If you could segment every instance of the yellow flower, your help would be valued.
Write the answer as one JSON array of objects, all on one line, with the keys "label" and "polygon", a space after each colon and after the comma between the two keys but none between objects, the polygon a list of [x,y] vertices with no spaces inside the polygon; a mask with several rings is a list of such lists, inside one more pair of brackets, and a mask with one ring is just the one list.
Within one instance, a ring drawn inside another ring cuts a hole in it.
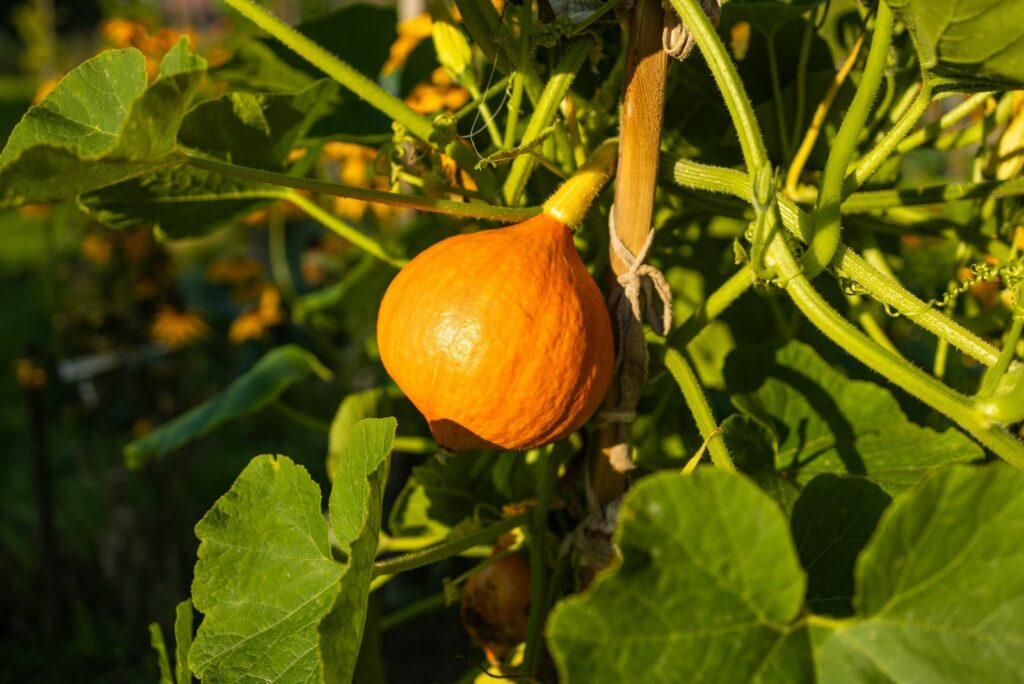
[{"label": "yellow flower", "polygon": [[165,306],[160,309],[152,321],[150,328],[150,334],[153,339],[174,348],[179,348],[195,341],[205,336],[209,331],[209,326],[197,314],[190,312],[181,312],[169,306]]},{"label": "yellow flower", "polygon": [[391,47],[389,57],[382,70],[386,74],[391,73],[404,65],[408,57],[422,41],[432,35],[431,28],[432,22],[430,14],[426,12],[414,18],[403,22],[398,25],[398,37]]},{"label": "yellow flower", "polygon": [[263,335],[265,328],[261,320],[257,311],[246,311],[239,315],[232,323],[229,330],[229,340],[233,343],[237,345],[252,339],[258,339]]},{"label": "yellow flower", "polygon": [[19,385],[26,388],[35,389],[41,388],[46,385],[47,375],[45,369],[34,361],[28,358],[16,359],[14,364],[14,373]]}]

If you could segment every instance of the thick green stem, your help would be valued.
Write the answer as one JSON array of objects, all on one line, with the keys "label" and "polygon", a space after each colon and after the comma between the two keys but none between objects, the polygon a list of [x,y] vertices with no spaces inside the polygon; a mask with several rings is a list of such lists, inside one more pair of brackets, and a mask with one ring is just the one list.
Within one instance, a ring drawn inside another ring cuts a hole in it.
[{"label": "thick green stem", "polygon": [[268,220],[268,252],[272,276],[275,283],[286,301],[292,301],[297,294],[288,261],[286,235],[286,220],[282,214],[272,208]]},{"label": "thick green stem", "polygon": [[927,80],[922,85],[917,97],[912,104],[874,148],[859,161],[855,169],[846,178],[844,182],[844,194],[849,194],[858,188],[872,176],[887,158],[891,155],[913,127],[925,113],[932,101],[932,86]]},{"label": "thick green stem", "polygon": [[831,148],[823,174],[814,217],[815,229],[812,239],[802,259],[802,264],[807,278],[812,278],[828,267],[836,253],[841,239],[841,215],[842,193],[846,170],[856,151],[858,138],[867,120],[882,80],[889,50],[894,19],[887,3],[879,2],[872,41],[863,75],[853,101],[844,118]]},{"label": "thick green stem", "polygon": [[[576,38],[568,47],[546,86],[535,108],[521,140],[521,145],[525,145],[533,141],[553,122],[562,101],[568,92],[578,72],[582,66],[593,44],[589,37]],[[536,158],[531,154],[523,154],[513,161],[503,189],[504,198],[507,205],[512,206],[517,205],[525,190],[526,184],[536,164]]]},{"label": "thick green stem", "polygon": [[443,591],[438,593],[425,597],[407,606],[380,618],[378,625],[378,632],[385,632],[423,615],[428,614],[446,607],[446,598]]},{"label": "thick green stem", "polygon": [[428,438],[413,436],[396,436],[393,440],[393,450],[396,452],[401,452],[413,454],[430,454],[438,451],[438,447],[434,441]]},{"label": "thick green stem", "polygon": [[1017,344],[1024,329],[1024,316],[1016,316],[1013,320],[1010,329],[1004,337],[1002,351],[997,362],[987,370],[977,394],[978,398],[989,397],[994,394],[1015,356]]},{"label": "thick green stem", "polygon": [[510,223],[521,222],[541,212],[540,207],[501,207],[479,202],[461,202],[400,194],[332,183],[242,166],[179,152],[184,161],[191,166],[238,178],[322,194],[349,198],[399,207],[460,217],[484,219]]},{"label": "thick green stem", "polygon": [[920,400],[959,424],[985,446],[1015,467],[1024,468],[1024,444],[980,414],[971,399],[956,392],[911,364],[877,345],[828,305],[800,270],[783,239],[777,239],[771,247],[770,254],[784,287],[803,314],[831,340],[867,366]]},{"label": "thick green stem", "polygon": [[395,121],[401,123],[413,134],[425,141],[429,141],[433,131],[433,125],[397,98],[386,91],[370,79],[261,7],[250,0],[223,0],[230,6],[353,93]]},{"label": "thick green stem", "polygon": [[419,551],[380,561],[374,563],[373,573],[374,577],[396,574],[427,565],[455,556],[476,546],[492,542],[503,534],[530,521],[533,511],[526,511],[499,521],[479,530]]},{"label": "thick green stem", "polygon": [[[990,344],[953,321],[915,296],[894,279],[880,272],[852,250],[841,244],[832,263],[838,275],[855,282],[874,298],[906,316],[919,325],[986,365],[994,365],[1000,353]],[[663,155],[661,178],[671,179],[680,186],[704,191],[730,194],[748,202],[752,202],[750,178],[745,174],[734,170],[711,166]],[[780,194],[779,201],[780,215],[787,230],[805,243],[813,233],[813,221],[790,199]]]},{"label": "thick green stem", "polygon": [[736,470],[718,426],[699,381],[690,365],[680,351],[670,348],[665,351],[665,365],[679,386],[695,420],[699,431],[707,446],[715,467],[734,473]]}]

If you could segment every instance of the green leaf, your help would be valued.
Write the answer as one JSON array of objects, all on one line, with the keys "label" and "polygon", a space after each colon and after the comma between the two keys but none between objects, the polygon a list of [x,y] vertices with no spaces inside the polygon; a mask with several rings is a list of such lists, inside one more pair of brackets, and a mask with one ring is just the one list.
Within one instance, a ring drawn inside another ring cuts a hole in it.
[{"label": "green leaf", "polygon": [[729,19],[736,21],[747,21],[754,27],[766,35],[773,36],[783,24],[787,23],[808,12],[821,4],[825,0],[732,0],[723,7],[723,12],[729,12]]},{"label": "green leaf", "polygon": [[386,413],[391,409],[386,388],[374,388],[349,394],[342,400],[331,424],[328,440],[327,472],[333,483],[335,476],[335,471],[352,437],[353,430],[359,422],[366,418],[380,417],[382,413]]},{"label": "green leaf", "polygon": [[754,417],[772,429],[776,436],[772,461],[786,478],[800,486],[821,473],[845,474],[870,479],[892,495],[912,485],[930,469],[956,462],[979,460],[983,457],[983,449],[953,427],[941,432],[919,426],[907,419],[898,402],[889,391],[871,382],[849,380],[819,357],[811,347],[797,341],[778,348],[760,347],[738,348],[727,360],[725,374],[733,402],[740,411]]},{"label": "green leaf", "polygon": [[192,684],[192,674],[188,662],[188,653],[191,648],[193,639],[193,606],[190,598],[179,603],[176,609],[176,617],[174,629],[176,642],[175,655],[176,679],[177,684]]},{"label": "green leaf", "polygon": [[923,66],[941,75],[988,82],[1003,89],[1015,89],[1024,85],[1024,37],[1021,26],[1021,5],[1015,0],[960,0],[956,2],[936,2],[932,0],[889,0],[888,4],[899,20],[906,24],[912,35]]},{"label": "green leaf", "polygon": [[412,474],[399,496],[389,518],[389,528],[395,536],[416,536],[436,532],[443,526],[451,528],[476,515],[480,507],[489,507],[498,512],[504,504],[519,502],[535,496],[543,476],[543,460],[538,449],[525,454],[518,452],[471,452],[454,456],[435,456],[422,465],[415,467]]},{"label": "green leaf", "polygon": [[813,636],[818,655],[819,681],[840,683],[877,682],[1020,682],[1024,676],[1024,662],[1020,657],[1024,636],[1024,550],[1019,542],[1024,534],[1024,473],[999,465],[976,468],[954,467],[932,474],[913,491],[895,501],[882,518],[876,533],[860,558],[856,570],[858,619],[816,627]]},{"label": "green leaf", "polygon": [[151,647],[156,651],[158,666],[160,675],[159,684],[174,684],[164,637],[161,627],[157,622],[149,623],[150,641]]},{"label": "green leaf", "polygon": [[151,86],[146,84],[145,57],[133,48],[103,52],[70,72],[39,105],[32,107],[15,128],[0,156],[0,207],[68,198],[177,162],[173,154],[176,132],[205,70],[205,61],[190,54],[185,38],[162,60],[159,77]]},{"label": "green leaf", "polygon": [[[111,227],[124,229],[153,224],[166,236],[173,239],[203,235],[238,216],[249,212],[268,202],[287,196],[287,192],[281,188],[243,180],[184,165],[179,165],[85,194],[80,198],[79,205],[98,220]],[[295,95],[234,92],[199,104],[185,117],[178,134],[178,142],[191,150],[239,165],[279,172],[284,170],[288,154],[310,127],[326,110],[339,87],[329,80],[321,80]]]},{"label": "green leaf", "polygon": [[749,476],[776,500],[787,514],[791,513],[801,489],[788,472],[777,470],[775,463],[775,456],[777,448],[775,435],[771,428],[752,415],[734,414],[722,422],[723,436],[738,470]]},{"label": "green leaf", "polygon": [[338,596],[330,613],[320,626],[321,639],[320,647],[325,669],[325,682],[346,684],[352,680],[358,658],[366,617],[369,589],[380,530],[383,502],[383,491],[387,482],[390,455],[397,425],[394,418],[360,420],[353,428],[336,464],[335,483],[331,493],[329,510],[332,527],[342,552],[347,555],[347,563]]},{"label": "green leaf", "polygon": [[854,567],[857,557],[872,535],[883,512],[892,500],[879,486],[867,480],[829,475],[819,475],[809,482],[798,498],[793,509],[791,523],[793,535],[801,562],[808,576],[807,605],[817,613],[835,616],[853,615],[852,598],[854,594]]},{"label": "green leaf", "polygon": [[198,678],[214,681],[318,682],[322,677],[317,626],[330,609],[338,593],[344,568],[332,559],[327,524],[321,512],[321,492],[305,470],[286,457],[265,455],[255,458],[195,528],[200,543],[192,590],[194,604],[204,617],[187,659]]},{"label": "green leaf", "polygon": [[332,374],[310,352],[289,343],[273,349],[245,373],[234,380],[223,392],[131,443],[125,447],[126,464],[132,468],[139,468],[151,459],[163,456],[206,434],[225,423],[256,412],[273,403],[288,387],[313,375],[328,381]]},{"label": "green leaf", "polygon": [[230,84],[233,88],[256,91],[293,93],[311,85],[316,77],[302,70],[287,64],[265,41],[258,39],[250,39],[238,45],[227,62],[211,70],[212,77]]},{"label": "green leaf", "polygon": [[808,662],[805,636],[789,632],[802,607],[804,579],[783,513],[773,501],[745,478],[711,469],[698,469],[691,477],[666,472],[647,477],[627,494],[620,510],[615,539],[623,557],[620,566],[598,578],[586,593],[558,604],[549,621],[548,637],[559,670],[565,682],[586,682],[773,681],[792,681],[793,664]]}]

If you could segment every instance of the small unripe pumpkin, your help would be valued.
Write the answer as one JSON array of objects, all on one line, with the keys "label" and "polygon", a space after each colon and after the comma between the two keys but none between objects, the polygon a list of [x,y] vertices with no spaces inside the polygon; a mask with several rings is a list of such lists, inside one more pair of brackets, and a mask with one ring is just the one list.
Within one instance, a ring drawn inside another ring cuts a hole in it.
[{"label": "small unripe pumpkin", "polygon": [[531,573],[528,560],[524,553],[516,552],[501,558],[470,576],[463,588],[460,610],[463,626],[474,641],[481,645],[493,660],[500,660],[517,645],[526,639],[531,601],[530,583]]},{"label": "small unripe pumpkin", "polygon": [[417,255],[392,281],[381,303],[377,324],[378,347],[385,369],[428,421],[437,444],[454,452],[485,448],[523,450],[558,441],[576,430],[594,414],[605,396],[613,373],[614,349],[611,321],[601,293],[574,246],[570,226],[580,221],[609,174],[614,152],[602,147],[594,158],[545,203],[544,212],[517,225],[447,238]]}]

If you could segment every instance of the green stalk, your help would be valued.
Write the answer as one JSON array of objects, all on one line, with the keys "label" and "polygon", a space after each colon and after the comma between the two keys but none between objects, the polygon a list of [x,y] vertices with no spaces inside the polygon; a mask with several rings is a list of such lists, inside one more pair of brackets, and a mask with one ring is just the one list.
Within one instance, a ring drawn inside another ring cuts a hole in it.
[{"label": "green stalk", "polygon": [[766,35],[772,89],[778,130],[784,159],[789,159],[791,152],[790,142],[785,122],[785,110],[782,95],[777,58],[775,51],[774,33]]},{"label": "green stalk", "polygon": [[455,556],[476,546],[491,542],[503,534],[530,521],[532,511],[527,511],[506,518],[476,531],[422,550],[402,555],[395,558],[374,562],[373,577],[392,575],[427,565]]},{"label": "green stalk", "polygon": [[699,381],[690,365],[678,350],[670,348],[665,351],[665,365],[679,386],[695,420],[700,433],[707,446],[715,466],[729,472],[736,472],[736,469]]},{"label": "green stalk", "polygon": [[429,454],[437,452],[438,448],[435,442],[428,438],[413,436],[396,436],[392,443],[394,452],[401,452],[413,454]]},{"label": "green stalk", "polygon": [[695,338],[710,322],[714,320],[753,285],[754,280],[749,268],[745,266],[739,269],[710,295],[705,300],[697,310],[681,325],[671,332],[665,342],[667,346],[681,348]]},{"label": "green stalk", "polygon": [[956,392],[903,359],[876,345],[866,336],[828,305],[803,274],[783,240],[779,239],[773,243],[770,254],[785,289],[802,313],[832,341],[870,368],[961,426],[981,443],[1016,468],[1024,468],[1024,444],[979,413],[971,399]]},{"label": "green stalk", "polygon": [[[562,101],[568,92],[578,71],[582,66],[593,44],[592,39],[588,37],[576,38],[569,45],[546,85],[527,126],[520,144],[525,145],[536,139],[553,122]],[[525,190],[526,184],[536,164],[536,158],[531,154],[524,154],[514,160],[503,188],[503,195],[508,206],[517,205]]]},{"label": "green stalk", "polygon": [[545,550],[545,543],[548,527],[548,515],[558,477],[558,472],[563,460],[563,454],[571,455],[571,447],[564,443],[554,447],[548,457],[544,475],[530,527],[529,556],[531,576],[531,609],[529,614],[522,669],[530,677],[535,676],[543,649],[542,632],[546,613],[542,608],[546,605]]},{"label": "green stalk", "polygon": [[429,141],[433,132],[433,124],[354,68],[326,50],[251,0],[223,0],[227,4],[336,81],[375,108],[407,128],[409,132],[425,141]]},{"label": "green stalk", "polygon": [[[806,22],[801,44],[801,48],[798,60],[796,84],[796,110],[794,116],[792,134],[792,140],[797,140],[803,125],[803,120],[805,115],[807,94],[807,73],[812,41],[815,34],[813,19]],[[788,153],[785,159],[789,159]]]},{"label": "green stalk", "polygon": [[296,297],[296,289],[289,267],[287,255],[286,230],[286,221],[284,216],[272,207],[268,219],[268,251],[272,276],[275,282],[286,301],[290,302]]},{"label": "green stalk", "polygon": [[479,202],[462,202],[407,195],[338,184],[247,167],[198,156],[179,151],[179,156],[191,166],[238,178],[322,194],[350,198],[399,207],[468,218],[477,218],[510,223],[521,222],[541,212],[540,207],[501,207]]},{"label": "green stalk", "polygon": [[941,116],[939,120],[913,132],[900,142],[896,148],[899,152],[904,153],[916,148],[936,138],[941,131],[953,126],[985,102],[994,92],[981,92],[970,96],[953,109]]},{"label": "green stalk", "polygon": [[913,188],[873,191],[865,191],[852,194],[841,206],[845,213],[866,213],[900,207],[936,204],[944,204],[955,201],[970,199],[1004,198],[1024,195],[1024,177],[1005,181],[994,180],[969,183],[949,183]]},{"label": "green stalk", "polygon": [[872,150],[861,159],[854,170],[844,179],[844,194],[848,194],[854,191],[870,178],[906,137],[909,132],[925,113],[932,101],[932,87],[929,81],[925,81],[913,103]]},{"label": "green stalk", "polygon": [[507,148],[515,147],[515,136],[523,100],[524,80],[524,74],[529,64],[530,52],[530,27],[532,16],[532,3],[524,2],[520,8],[519,37],[519,55],[515,72],[509,77],[513,79],[513,87],[509,102],[503,146]]},{"label": "green stalk", "polygon": [[276,411],[296,424],[308,430],[323,434],[329,433],[330,429],[330,425],[325,421],[299,410],[295,409],[281,401],[276,401],[270,406]]},{"label": "green stalk", "polygon": [[397,258],[388,254],[379,242],[371,238],[344,222],[325,210],[316,203],[298,192],[292,192],[287,196],[288,201],[327,228],[352,244],[387,264],[400,268],[406,264],[407,260]]},{"label": "green stalk", "polygon": [[882,80],[890,46],[894,18],[886,2],[879,2],[874,32],[865,68],[854,99],[844,118],[831,148],[824,170],[814,216],[815,232],[801,261],[807,278],[812,279],[827,267],[835,255],[841,241],[841,211],[843,184],[847,168],[856,150],[858,137],[867,120]]},{"label": "green stalk", "polygon": [[991,397],[997,389],[999,384],[1014,358],[1017,344],[1024,329],[1024,316],[1017,315],[1013,318],[1010,329],[1004,337],[1002,351],[996,364],[990,367],[983,378],[980,389],[976,395],[980,398]]},{"label": "green stalk", "polygon": [[480,108],[482,112],[482,106],[486,101],[505,90],[508,83],[508,76],[502,78],[489,87],[485,92],[474,95],[474,98],[451,116],[455,122],[459,121]]},{"label": "green stalk", "polygon": [[[939,337],[946,339],[955,347],[986,365],[992,365],[998,360],[999,352],[991,345],[915,296],[894,279],[880,272],[847,246],[841,244],[832,263],[838,274],[859,284],[875,299],[889,306]],[[661,177],[672,180],[680,186],[710,192],[730,194],[747,202],[752,201],[750,180],[747,175],[735,170],[707,165],[663,155]],[[790,199],[780,194],[778,202],[783,224],[791,234],[806,242],[813,233],[813,221]]]}]

